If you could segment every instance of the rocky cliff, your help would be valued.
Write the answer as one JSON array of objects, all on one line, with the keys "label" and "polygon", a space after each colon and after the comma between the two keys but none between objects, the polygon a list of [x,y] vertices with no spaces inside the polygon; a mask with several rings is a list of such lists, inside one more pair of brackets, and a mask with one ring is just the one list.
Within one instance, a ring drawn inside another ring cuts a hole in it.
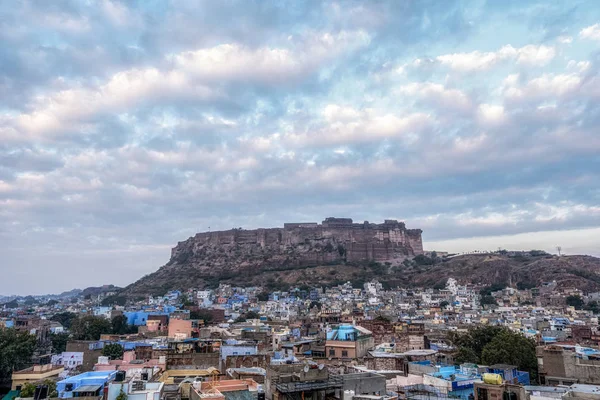
[{"label": "rocky cliff", "polygon": [[[242,279],[268,272],[302,270],[309,267],[334,266],[353,268],[352,264],[386,263],[396,265],[407,259],[423,253],[423,248],[420,229],[407,229],[404,223],[394,220],[387,220],[379,224],[366,222],[356,224],[350,218],[327,218],[320,224],[311,222],[301,223],[286,223],[283,228],[274,228],[250,230],[239,229],[199,233],[178,244],[172,249],[170,261],[156,272],[131,285],[124,292],[128,294],[140,294],[159,293],[168,289],[193,286],[202,287],[232,278]],[[330,275],[344,275],[348,270],[336,270]]]}]

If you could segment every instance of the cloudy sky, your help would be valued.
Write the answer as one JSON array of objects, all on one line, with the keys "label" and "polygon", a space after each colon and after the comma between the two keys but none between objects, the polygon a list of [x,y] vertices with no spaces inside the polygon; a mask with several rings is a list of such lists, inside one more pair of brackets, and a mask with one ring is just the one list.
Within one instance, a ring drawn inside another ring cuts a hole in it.
[{"label": "cloudy sky", "polygon": [[45,293],[107,283],[125,285],[167,262],[171,247],[200,230],[281,226],[285,221],[320,221],[329,215],[376,222],[386,218],[404,219],[409,227],[423,228],[425,248],[454,251],[504,248],[540,248],[552,251],[559,244],[566,253],[600,254],[600,8],[597,1],[448,1],[248,1],[22,1],[0,2],[0,294]]}]

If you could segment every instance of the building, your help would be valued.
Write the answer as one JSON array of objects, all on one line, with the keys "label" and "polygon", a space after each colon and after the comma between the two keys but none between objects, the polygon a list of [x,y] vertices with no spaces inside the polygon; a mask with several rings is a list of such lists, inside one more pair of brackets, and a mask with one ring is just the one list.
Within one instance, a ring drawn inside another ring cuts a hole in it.
[{"label": "building", "polygon": [[585,348],[578,346],[551,345],[547,346],[538,346],[537,351],[539,370],[542,381],[549,385],[570,385],[574,383],[595,384],[600,384],[600,354],[597,350]]},{"label": "building", "polygon": [[527,393],[522,385],[517,385],[505,382],[501,384],[492,384],[479,381],[474,383],[474,400],[529,400]]},{"label": "building", "polygon": [[94,371],[113,371],[117,370],[126,372],[126,376],[130,377],[138,375],[147,370],[153,375],[161,371],[166,370],[166,356],[161,356],[157,359],[141,360],[137,359],[135,351],[125,351],[122,360],[110,360],[105,356],[98,357],[98,362],[94,367]]},{"label": "building", "polygon": [[62,352],[64,353],[53,355],[52,358],[52,365],[61,365],[68,371],[76,369],[83,365],[84,352]]},{"label": "building", "polygon": [[148,381],[148,377],[142,373],[124,380],[120,380],[122,376],[118,377],[116,380],[109,383],[106,400],[116,400],[121,392],[125,393],[127,396],[127,400],[162,400],[165,383],[158,381],[159,382]]},{"label": "building", "polygon": [[92,372],[87,372],[74,376],[68,378],[58,382],[57,385],[58,397],[61,398],[86,397],[91,396],[99,396],[110,381],[113,381],[118,371],[94,371]]},{"label": "building", "polygon": [[368,350],[374,347],[374,339],[371,332],[365,328],[359,326],[345,325],[341,325],[327,333],[327,339],[325,345],[325,355],[329,358],[351,358],[349,359],[361,358],[367,355]]},{"label": "building", "polygon": [[12,373],[12,383],[11,390],[20,390],[25,383],[33,383],[49,379],[55,379],[66,369],[61,365],[57,365],[47,364],[45,365],[36,365],[32,367],[18,371]]},{"label": "building", "polygon": [[259,386],[253,379],[234,379],[232,380],[224,380],[222,381],[216,380],[204,382],[196,382],[192,385],[192,389],[190,392],[190,400],[251,400],[256,399],[259,390]]}]

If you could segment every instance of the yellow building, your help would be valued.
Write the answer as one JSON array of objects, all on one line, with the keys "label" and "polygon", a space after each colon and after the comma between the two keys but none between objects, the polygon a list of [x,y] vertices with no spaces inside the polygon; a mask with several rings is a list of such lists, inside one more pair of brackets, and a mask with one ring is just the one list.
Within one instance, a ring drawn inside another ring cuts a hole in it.
[{"label": "yellow building", "polygon": [[46,379],[57,379],[60,373],[64,372],[64,366],[55,366],[51,364],[47,364],[45,365],[38,365],[19,371],[13,372],[12,377],[12,385],[11,390],[19,390],[26,383],[33,383],[45,380]]}]

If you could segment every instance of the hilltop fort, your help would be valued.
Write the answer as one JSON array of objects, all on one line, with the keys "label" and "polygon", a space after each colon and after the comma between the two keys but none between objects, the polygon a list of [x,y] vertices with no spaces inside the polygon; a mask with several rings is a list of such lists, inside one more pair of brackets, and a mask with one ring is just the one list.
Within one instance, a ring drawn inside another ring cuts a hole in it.
[{"label": "hilltop fort", "polygon": [[305,252],[295,263],[311,265],[317,263],[339,261],[343,260],[351,262],[366,261],[387,261],[398,258],[423,254],[422,229],[407,229],[404,222],[393,220],[386,220],[380,224],[371,223],[367,221],[355,224],[351,218],[342,218],[328,217],[320,224],[313,222],[285,223],[283,228],[273,228],[249,230],[239,229],[199,233],[174,247],[170,258],[175,259],[181,254],[199,249],[207,245],[218,246],[258,246],[262,249],[278,249],[309,245],[315,250],[326,250]]}]

